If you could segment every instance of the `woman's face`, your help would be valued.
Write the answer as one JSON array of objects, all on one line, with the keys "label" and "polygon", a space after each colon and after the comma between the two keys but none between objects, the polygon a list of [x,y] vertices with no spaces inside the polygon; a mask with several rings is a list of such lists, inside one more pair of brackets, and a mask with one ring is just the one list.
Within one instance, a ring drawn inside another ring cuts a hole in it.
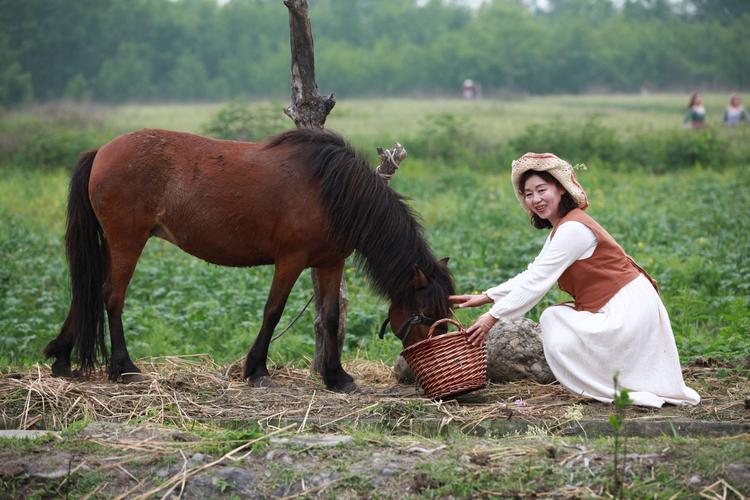
[{"label": "woman's face", "polygon": [[697,94],[694,99],[694,106],[700,106],[702,103],[702,99],[700,95],[701,94]]},{"label": "woman's face", "polygon": [[540,218],[548,220],[555,226],[559,220],[559,206],[564,190],[555,183],[544,179],[537,175],[532,175],[526,181],[524,188],[524,201],[525,207]]}]

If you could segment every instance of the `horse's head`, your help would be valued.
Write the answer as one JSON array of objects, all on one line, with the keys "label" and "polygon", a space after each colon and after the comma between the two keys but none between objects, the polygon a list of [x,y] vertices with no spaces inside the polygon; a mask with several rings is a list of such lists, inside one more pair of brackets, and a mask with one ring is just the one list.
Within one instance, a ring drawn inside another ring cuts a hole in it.
[{"label": "horse's head", "polygon": [[[404,348],[427,338],[430,326],[437,320],[452,316],[451,305],[448,297],[454,293],[453,281],[447,266],[448,257],[436,262],[428,272],[417,266],[414,269],[414,276],[410,283],[401,300],[394,300],[389,308],[388,317],[381,328],[379,337],[383,338],[387,324],[390,323],[392,331],[402,341]],[[439,326],[438,333],[445,332],[445,327]]]}]

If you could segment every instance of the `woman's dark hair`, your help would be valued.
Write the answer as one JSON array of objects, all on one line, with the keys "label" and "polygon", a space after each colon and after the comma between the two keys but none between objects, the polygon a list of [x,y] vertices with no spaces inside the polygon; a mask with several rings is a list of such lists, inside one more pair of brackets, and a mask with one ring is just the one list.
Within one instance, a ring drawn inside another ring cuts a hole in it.
[{"label": "woman's dark hair", "polygon": [[698,93],[697,91],[692,93],[689,100],[688,109],[693,107],[698,96],[699,96],[699,91]]},{"label": "woman's dark hair", "polygon": [[[524,196],[524,190],[526,182],[531,176],[536,175],[548,182],[554,183],[558,188],[562,189],[563,193],[558,208],[558,216],[562,218],[572,210],[578,208],[578,204],[555,177],[546,171],[526,170],[521,176],[519,184],[519,191],[522,197]],[[536,229],[551,228],[552,226],[550,221],[542,218],[535,214],[531,215],[531,223]]]}]

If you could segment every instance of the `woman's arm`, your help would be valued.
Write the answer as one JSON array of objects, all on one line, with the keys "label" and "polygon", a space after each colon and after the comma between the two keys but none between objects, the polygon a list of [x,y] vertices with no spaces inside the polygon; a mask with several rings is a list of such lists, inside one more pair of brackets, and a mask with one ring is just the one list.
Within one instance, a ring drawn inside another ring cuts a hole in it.
[{"label": "woman's arm", "polygon": [[472,344],[479,346],[483,344],[490,329],[500,318],[513,319],[521,316],[533,307],[546,293],[569,266],[578,259],[591,256],[597,244],[594,234],[587,226],[575,221],[569,221],[559,226],[554,237],[548,242],[528,269],[505,283],[512,283],[512,289],[501,297],[488,312],[483,314],[467,329],[468,339]]},{"label": "woman's arm", "polygon": [[559,226],[554,236],[527,270],[519,275],[511,291],[501,299],[496,302],[489,312],[496,319],[502,317],[509,319],[513,319],[521,316],[536,305],[569,266],[596,247],[596,239],[592,231],[583,224],[575,221],[569,221]]}]

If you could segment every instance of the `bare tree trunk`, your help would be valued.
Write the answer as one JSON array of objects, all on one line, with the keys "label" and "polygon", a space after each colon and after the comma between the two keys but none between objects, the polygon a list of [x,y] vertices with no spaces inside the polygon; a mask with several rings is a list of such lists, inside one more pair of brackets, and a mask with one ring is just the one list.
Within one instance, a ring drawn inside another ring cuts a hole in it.
[{"label": "bare tree trunk", "polygon": [[[289,11],[291,59],[291,90],[292,104],[283,111],[290,117],[298,128],[323,129],[328,114],[336,104],[335,95],[320,96],[315,79],[313,38],[311,24],[309,19],[307,0],[283,0]],[[325,348],[325,335],[323,330],[321,310],[322,306],[317,272],[314,268],[311,273],[315,297],[316,316],[314,326],[316,339],[312,367],[318,373],[322,371]],[[381,164],[376,171],[388,181],[393,176],[400,163],[406,156],[406,150],[398,143],[390,150],[377,149],[381,159]],[[340,352],[342,352],[348,308],[348,292],[344,277],[341,279],[339,309],[340,313],[337,339]]]},{"label": "bare tree trunk", "polygon": [[[314,60],[314,49],[311,24],[309,18],[307,0],[283,0],[289,11],[291,57],[291,92],[292,104],[283,111],[290,117],[298,128],[323,129],[328,113],[335,105],[335,98],[333,94],[324,97],[319,94],[315,79]],[[323,366],[325,334],[322,323],[322,305],[317,270],[311,269],[311,275],[315,297],[316,315],[314,325],[316,341],[312,367],[315,371],[320,372]],[[340,313],[337,336],[340,352],[343,344],[348,306],[348,292],[344,278],[342,278],[340,293],[339,309]]]},{"label": "bare tree trunk", "polygon": [[283,111],[290,117],[298,128],[323,128],[328,114],[336,104],[334,94],[323,97],[319,94],[315,79],[314,60],[314,50],[311,25],[308,14],[307,0],[283,0],[289,11],[290,28],[291,66],[292,79],[291,88],[292,104]]}]

